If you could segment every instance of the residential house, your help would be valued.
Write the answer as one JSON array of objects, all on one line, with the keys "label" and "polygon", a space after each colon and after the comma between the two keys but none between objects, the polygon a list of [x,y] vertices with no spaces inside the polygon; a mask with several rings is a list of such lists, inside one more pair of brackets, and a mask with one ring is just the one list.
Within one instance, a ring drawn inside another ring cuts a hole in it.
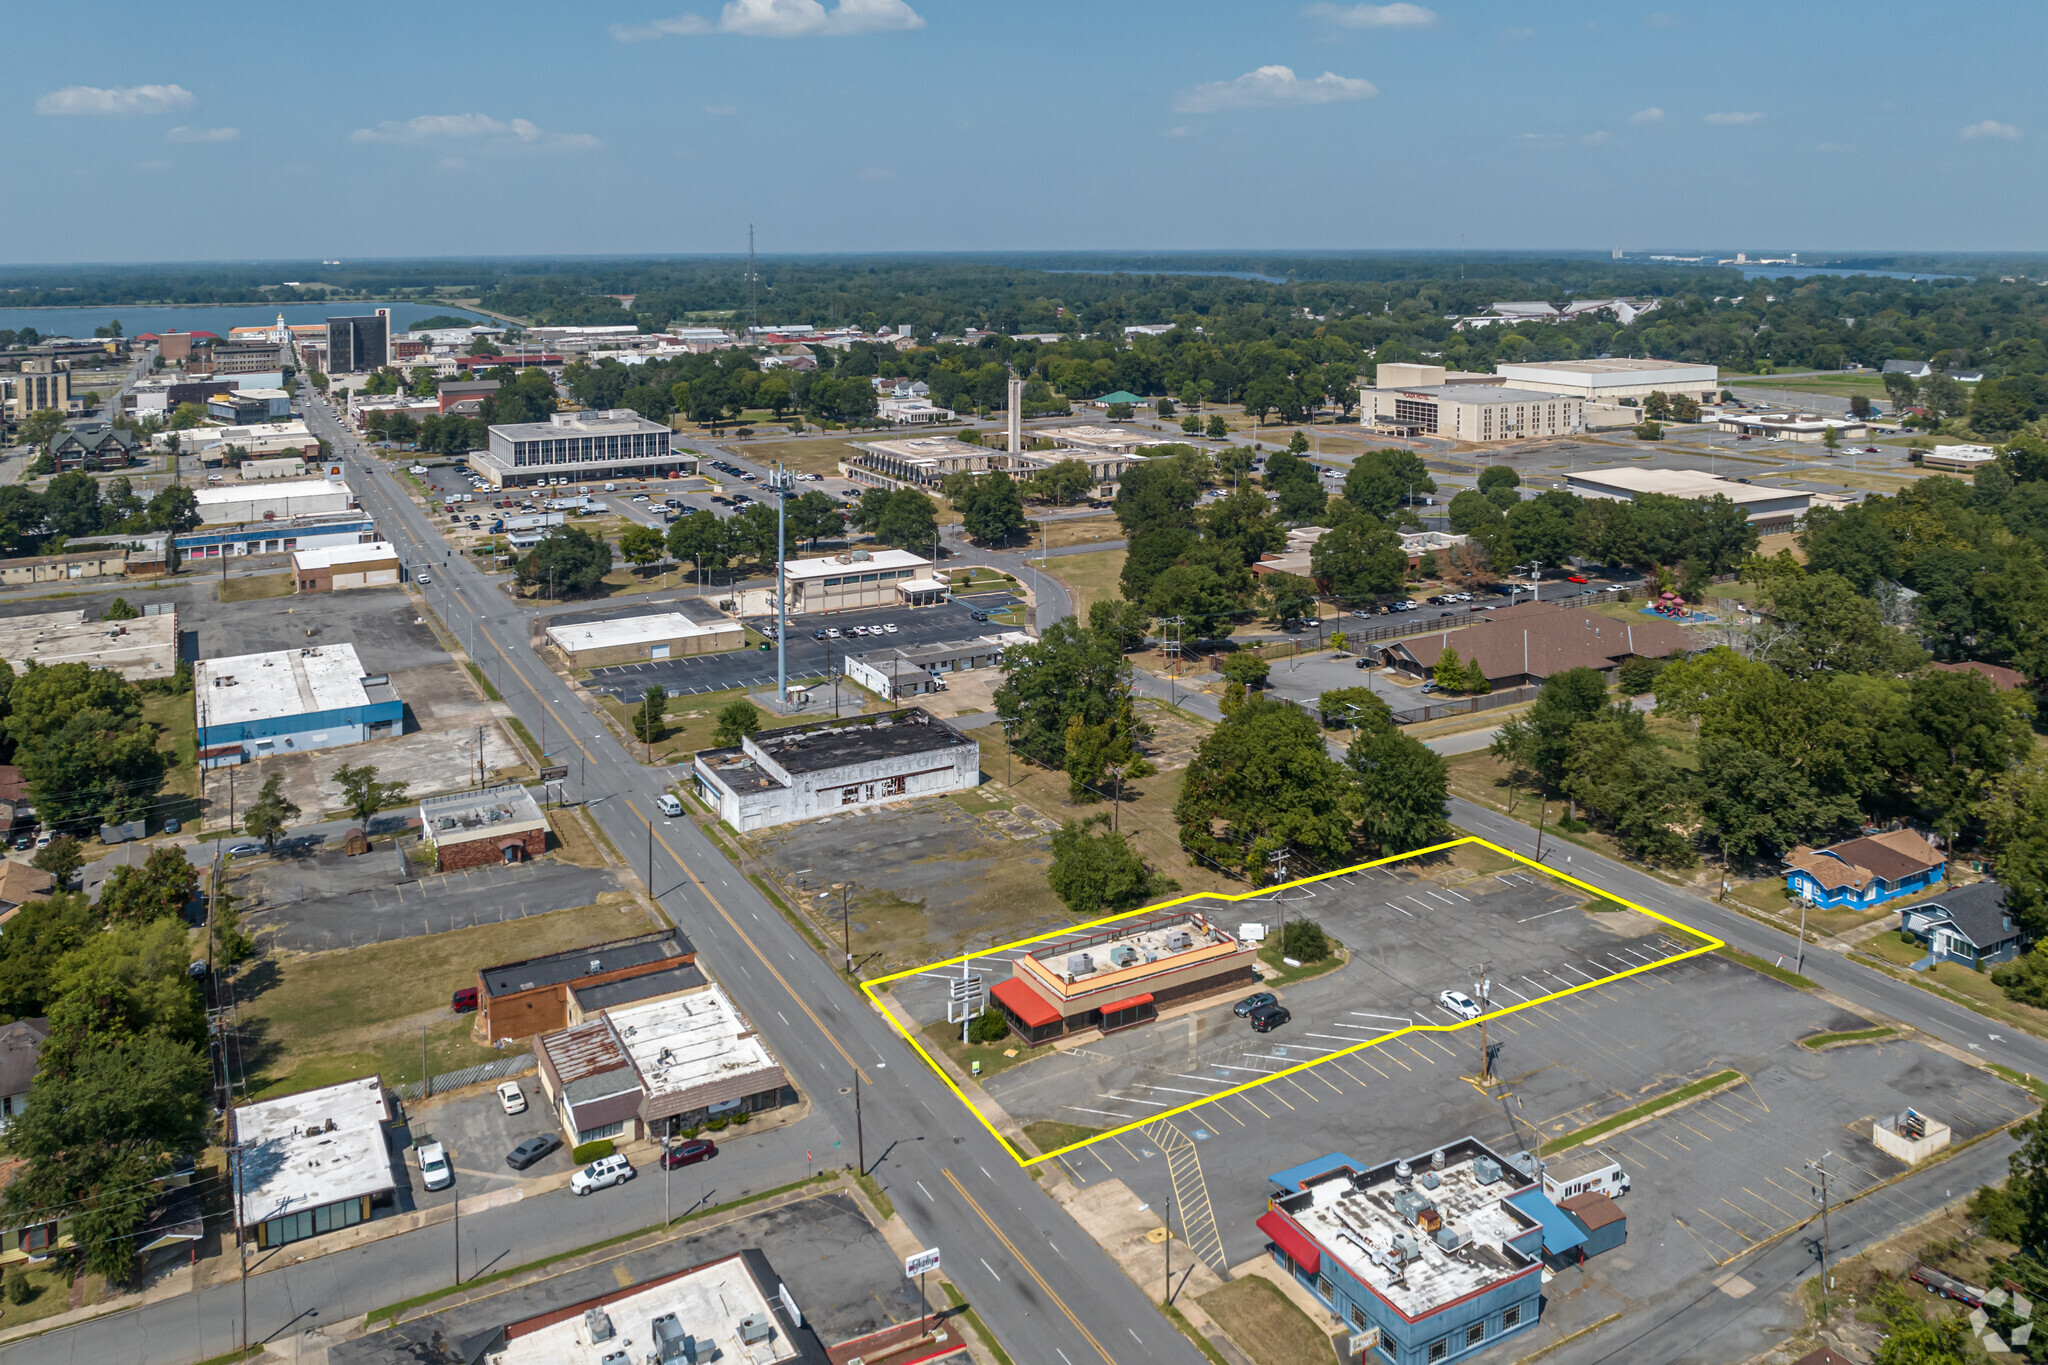
[{"label": "residential house", "polygon": [[1936,899],[1901,908],[1900,930],[1926,944],[1932,959],[1956,961],[1976,967],[2009,961],[2025,950],[2024,933],[2007,902],[2006,887],[1995,881],[1983,881],[1951,889]]},{"label": "residential house", "polygon": [[49,450],[58,472],[125,468],[133,462],[141,447],[139,439],[104,422],[85,422],[69,427],[51,439]]},{"label": "residential house", "polygon": [[55,888],[56,880],[52,874],[20,862],[6,861],[0,863],[0,933],[18,908],[29,901],[47,898]]},{"label": "residential house", "polygon": [[1816,905],[1866,908],[1928,888],[1944,877],[1947,857],[1920,835],[1907,829],[1862,836],[1818,850],[1801,845],[1786,856],[1788,890]]},{"label": "residential house", "polygon": [[1972,660],[1953,663],[1934,663],[1933,667],[1943,671],[1960,673],[1967,672],[1975,673],[1985,678],[1999,692],[2008,692],[2024,688],[2027,684],[2025,676],[2012,668]]},{"label": "residential house", "polygon": [[25,1111],[36,1072],[41,1044],[48,1037],[50,1030],[48,1018],[37,1017],[17,1020],[0,1028],[0,1132]]}]

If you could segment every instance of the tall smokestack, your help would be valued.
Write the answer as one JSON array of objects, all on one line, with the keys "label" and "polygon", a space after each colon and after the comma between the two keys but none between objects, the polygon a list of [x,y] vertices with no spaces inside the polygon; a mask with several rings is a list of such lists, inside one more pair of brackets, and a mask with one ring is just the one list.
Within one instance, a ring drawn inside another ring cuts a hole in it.
[{"label": "tall smokestack", "polygon": [[1022,453],[1021,417],[1024,388],[1024,381],[1013,372],[1009,378],[1007,390],[1007,452],[1013,455]]}]

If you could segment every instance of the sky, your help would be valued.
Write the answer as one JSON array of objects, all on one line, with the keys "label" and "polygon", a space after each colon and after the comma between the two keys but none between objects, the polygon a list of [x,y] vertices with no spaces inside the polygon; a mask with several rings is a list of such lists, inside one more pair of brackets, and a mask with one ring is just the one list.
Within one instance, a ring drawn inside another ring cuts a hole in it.
[{"label": "sky", "polygon": [[1250,0],[627,0],[614,4],[228,5],[198,22],[184,6],[116,2],[20,7],[0,48],[0,181],[15,191],[0,224],[0,262],[21,263],[743,251],[750,222],[762,253],[1060,250],[1685,249],[1784,251],[2038,250],[2048,246],[2048,89],[2037,77],[2040,16],[2031,6],[1898,7],[1820,0],[1713,3],[1255,3]]}]

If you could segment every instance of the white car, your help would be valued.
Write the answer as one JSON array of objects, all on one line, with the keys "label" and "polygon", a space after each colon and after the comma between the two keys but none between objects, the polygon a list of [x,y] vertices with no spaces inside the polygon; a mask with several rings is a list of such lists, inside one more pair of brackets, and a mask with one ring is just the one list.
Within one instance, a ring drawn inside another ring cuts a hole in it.
[{"label": "white car", "polygon": [[516,1115],[526,1111],[528,1103],[519,1085],[513,1081],[505,1081],[496,1088],[496,1093],[505,1113],[509,1115]]},{"label": "white car", "polygon": [[1439,994],[1438,1003],[1444,1010],[1466,1020],[1478,1019],[1483,1012],[1480,1006],[1467,995],[1454,989],[1447,989]]},{"label": "white car", "polygon": [[828,628],[826,634],[828,639],[834,639],[841,638],[842,632],[836,628]]},{"label": "white car", "polygon": [[886,633],[898,633],[898,628],[894,622],[883,623],[881,629]]},{"label": "white car", "polygon": [[444,1146],[438,1142],[429,1142],[417,1149],[417,1157],[425,1188],[430,1191],[442,1189],[452,1185],[454,1177],[452,1166],[448,1159]]},{"label": "white car", "polygon": [[601,1158],[572,1175],[570,1186],[573,1193],[580,1196],[633,1179],[637,1174],[626,1157],[617,1154]]}]

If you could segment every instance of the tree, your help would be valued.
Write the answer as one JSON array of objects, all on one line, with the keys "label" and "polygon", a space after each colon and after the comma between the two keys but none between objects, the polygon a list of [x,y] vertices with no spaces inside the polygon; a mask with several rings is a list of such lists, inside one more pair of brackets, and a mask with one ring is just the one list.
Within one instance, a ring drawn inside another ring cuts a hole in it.
[{"label": "tree", "polygon": [[819,538],[843,534],[845,518],[837,502],[827,494],[813,490],[785,503],[785,516],[788,535],[800,541],[807,541],[814,550]]},{"label": "tree", "polygon": [[744,738],[755,733],[761,728],[762,719],[760,711],[742,697],[728,704],[718,712],[712,743],[719,747],[732,747],[740,745]]},{"label": "tree", "polygon": [[1360,814],[1359,837],[1366,849],[1377,856],[1405,852],[1443,841],[1451,833],[1444,813],[1448,796],[1448,770],[1444,759],[1419,741],[1398,731],[1383,703],[1376,712],[1368,708],[1359,713],[1358,732],[1345,757],[1346,766],[1357,776]]},{"label": "tree", "polygon": [[1461,692],[1465,691],[1466,673],[1465,666],[1456,649],[1446,644],[1432,670],[1432,679],[1438,687],[1446,691]]},{"label": "tree", "polygon": [[54,876],[57,888],[61,889],[68,885],[71,878],[85,863],[82,843],[69,834],[59,834],[35,854],[31,865]]},{"label": "tree", "polygon": [[102,929],[82,893],[60,890],[43,900],[28,901],[11,917],[0,940],[0,1013],[15,1019],[47,1016],[53,996],[56,963]]},{"label": "tree", "polygon": [[1333,689],[1319,695],[1316,708],[1323,725],[1358,730],[1373,717],[1391,717],[1390,707],[1370,687],[1359,686]]},{"label": "tree", "polygon": [[1355,516],[1327,530],[1311,547],[1311,568],[1317,582],[1339,601],[1357,603],[1392,595],[1400,589],[1407,571],[1407,555],[1393,529],[1368,517]]},{"label": "tree", "polygon": [[667,693],[664,687],[655,686],[645,689],[642,705],[638,708],[635,718],[635,733],[643,742],[650,745],[660,740],[666,732],[664,728]]},{"label": "tree", "polygon": [[2026,692],[2001,693],[1978,672],[1929,671],[1911,679],[1906,707],[1906,732],[1898,738],[1903,760],[1895,760],[1903,778],[1918,787],[1934,826],[1953,838],[1978,820],[1980,804],[1990,783],[2019,764],[2033,750],[2033,705]]},{"label": "tree", "polygon": [[378,768],[366,764],[355,766],[344,765],[336,770],[331,780],[340,788],[345,806],[357,819],[365,824],[383,807],[393,803],[404,794],[409,783],[402,781],[383,782],[378,780]]},{"label": "tree", "polygon": [[1117,649],[1125,653],[1142,648],[1146,642],[1151,619],[1142,604],[1111,598],[1100,598],[1089,605],[1089,629],[1112,639]]},{"label": "tree", "polygon": [[1531,711],[1502,724],[1490,751],[1538,776],[1547,788],[1554,790],[1562,780],[1572,751],[1571,736],[1578,726],[1595,718],[1607,705],[1607,686],[1599,671],[1582,667],[1562,671],[1547,678]]},{"label": "tree", "polygon": [[1092,832],[1096,826],[1106,824],[1106,817],[1096,816],[1084,821],[1067,821],[1052,837],[1053,862],[1047,884],[1072,913],[1090,918],[1124,912],[1178,889],[1173,882],[1154,873],[1120,833],[1107,830]]},{"label": "tree", "polygon": [[1897,372],[1886,372],[1880,377],[1891,404],[1893,416],[1902,416],[1917,402],[1917,385],[1909,375]]},{"label": "tree", "polygon": [[64,430],[65,416],[59,408],[43,408],[31,411],[21,424],[19,434],[23,443],[47,452],[48,445],[53,438]]},{"label": "tree", "polygon": [[937,525],[936,506],[929,496],[914,488],[901,488],[893,490],[870,489],[865,492],[850,517],[856,527],[872,534],[881,543],[902,548],[919,548],[934,545]]},{"label": "tree", "polygon": [[1663,435],[1663,427],[1657,422],[1647,420],[1636,425],[1632,430],[1637,439],[1647,441],[1661,440]]},{"label": "tree", "polygon": [[190,402],[182,402],[174,409],[169,424],[171,429],[175,431],[189,430],[198,427],[205,421],[206,413],[200,405]]},{"label": "tree", "polygon": [[1003,680],[992,697],[1009,744],[1020,755],[1049,769],[1066,767],[1066,735],[1075,718],[1090,726],[1106,725],[1117,714],[1131,688],[1132,668],[1112,634],[1087,628],[1068,616],[1046,627],[1038,640],[1007,647],[1002,658]]},{"label": "tree", "polygon": [[1125,402],[1110,403],[1105,410],[1106,419],[1112,421],[1130,421],[1134,415],[1134,408],[1132,404]]},{"label": "tree", "polygon": [[1669,760],[1648,733],[1644,714],[1619,705],[1572,729],[1562,787],[1573,800],[1604,819],[1622,847],[1636,857],[1673,866],[1689,866],[1696,860],[1684,831],[1692,822],[1694,807],[1689,780]]},{"label": "tree", "polygon": [[1291,573],[1273,573],[1262,576],[1262,588],[1270,619],[1284,626],[1291,622],[1313,617],[1316,613],[1315,585],[1311,580]]},{"label": "tree", "polygon": [[636,524],[625,528],[620,539],[620,551],[626,560],[639,568],[646,568],[663,557],[666,547],[664,535],[660,529],[649,525]]},{"label": "tree", "polygon": [[1071,458],[1058,461],[1036,472],[1029,481],[1028,488],[1033,496],[1060,505],[1071,505],[1080,501],[1095,487],[1097,480],[1087,464],[1080,459]]},{"label": "tree", "polygon": [[66,537],[77,538],[89,536],[100,530],[102,521],[101,492],[98,482],[89,474],[80,469],[55,475],[43,493],[43,506],[52,529]]},{"label": "tree", "polygon": [[1228,438],[1228,428],[1221,414],[1212,414],[1207,421],[1206,434],[1211,440],[1223,440]]},{"label": "tree", "polygon": [[1335,952],[1335,945],[1318,922],[1302,919],[1294,919],[1287,922],[1280,936],[1280,949],[1284,956],[1304,964],[1325,961]]},{"label": "tree", "polygon": [[157,728],[141,721],[140,691],[111,671],[72,662],[43,668],[32,664],[9,686],[6,731],[15,742],[15,758],[45,823],[56,825],[131,819],[149,809],[166,770],[167,756],[157,748]]},{"label": "tree", "polygon": [[956,473],[945,480],[942,490],[962,516],[964,528],[969,536],[985,544],[1002,544],[1029,527],[1023,511],[1022,495],[1015,481],[1005,471],[997,470],[986,474]]},{"label": "tree", "polygon": [[1654,421],[1666,421],[1671,419],[1672,414],[1670,397],[1662,391],[1652,391],[1644,400],[1642,410],[1646,419]]},{"label": "tree", "polygon": [[1794,565],[1790,571],[1776,572],[1758,584],[1759,605],[1787,632],[1784,644],[1770,647],[1767,660],[1793,677],[1808,677],[1822,672],[1903,673],[1917,667],[1926,657],[1911,638],[1885,623],[1879,603],[1834,572],[1799,572]]},{"label": "tree", "polygon": [[676,521],[669,527],[665,544],[670,555],[680,561],[687,561],[698,569],[714,573],[728,562],[727,535],[724,523],[710,511],[699,509]]},{"label": "tree", "polygon": [[1184,433],[1190,436],[1201,436],[1203,429],[1203,422],[1200,416],[1192,411],[1181,417],[1180,426]]},{"label": "tree", "polygon": [[198,874],[180,847],[155,849],[140,867],[129,865],[115,868],[104,883],[96,906],[102,919],[110,923],[129,921],[145,923],[172,917],[182,917],[198,892]]},{"label": "tree", "polygon": [[282,793],[283,774],[273,773],[266,779],[244,817],[244,826],[248,833],[263,840],[266,849],[274,849],[276,841],[291,820],[301,813],[300,808]]},{"label": "tree", "polygon": [[103,611],[102,620],[119,621],[139,618],[143,614],[123,597],[117,595]]},{"label": "tree", "polygon": [[182,533],[191,530],[201,523],[195,492],[181,484],[174,484],[159,491],[152,497],[144,514],[147,529],[154,532]]},{"label": "tree", "polygon": [[1500,523],[1502,512],[1483,491],[1467,489],[1454,495],[1446,511],[1452,531],[1469,535]]},{"label": "tree", "polygon": [[1859,420],[1866,420],[1871,417],[1873,408],[1872,401],[1869,397],[1859,394],[1851,397],[1850,402],[1852,416]]},{"label": "tree", "polygon": [[1321,516],[1327,501],[1316,467],[1291,451],[1277,452],[1268,459],[1264,480],[1265,486],[1277,495],[1277,509],[1282,520],[1299,524],[1312,521]]},{"label": "tree", "polygon": [[613,550],[608,541],[579,527],[562,526],[553,528],[519,563],[516,576],[522,585],[535,588],[549,588],[558,595],[582,595],[597,591],[613,564]]},{"label": "tree", "polygon": [[1269,878],[1268,856],[1286,850],[1296,856],[1293,875],[1344,865],[1353,850],[1359,810],[1357,782],[1349,770],[1330,759],[1313,716],[1293,705],[1254,695],[1205,738],[1187,769],[1174,816],[1191,859],[1241,873],[1256,884]]},{"label": "tree", "polygon": [[1242,651],[1230,654],[1223,660],[1219,670],[1226,679],[1244,684],[1248,689],[1257,690],[1265,687],[1270,675],[1270,665],[1268,661],[1254,653]]},{"label": "tree", "polygon": [[2038,943],[2048,936],[2048,762],[2034,758],[1990,783],[1981,809],[1987,830],[1986,845],[1995,857],[1999,878],[2006,886],[2008,906],[2030,938]]},{"label": "tree", "polygon": [[1175,403],[1171,398],[1162,396],[1156,401],[1155,410],[1160,419],[1169,419],[1174,416],[1177,410]]}]

